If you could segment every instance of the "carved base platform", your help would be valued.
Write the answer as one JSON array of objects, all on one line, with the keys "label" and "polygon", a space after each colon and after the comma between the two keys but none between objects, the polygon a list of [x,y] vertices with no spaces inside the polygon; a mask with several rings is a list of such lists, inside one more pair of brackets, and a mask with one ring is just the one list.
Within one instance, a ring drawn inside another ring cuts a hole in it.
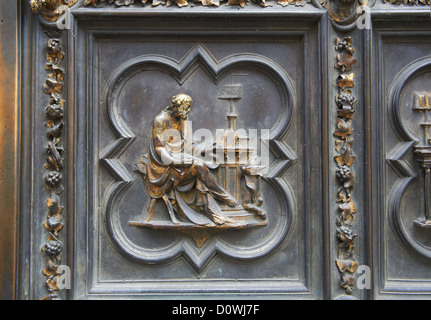
[{"label": "carved base platform", "polygon": [[423,219],[423,220],[418,219],[414,221],[414,225],[417,227],[425,229],[427,229],[431,228],[431,220],[427,220]]},{"label": "carved base platform", "polygon": [[237,230],[256,227],[265,226],[267,225],[267,219],[260,218],[244,210],[244,211],[223,212],[224,215],[235,222],[231,223],[218,225],[212,222],[206,225],[198,225],[186,222],[182,222],[175,224],[171,221],[130,221],[128,225],[137,227],[154,229],[159,230],[168,230],[181,232],[190,236],[199,248],[202,247],[206,240],[212,236],[220,232],[230,230]]}]

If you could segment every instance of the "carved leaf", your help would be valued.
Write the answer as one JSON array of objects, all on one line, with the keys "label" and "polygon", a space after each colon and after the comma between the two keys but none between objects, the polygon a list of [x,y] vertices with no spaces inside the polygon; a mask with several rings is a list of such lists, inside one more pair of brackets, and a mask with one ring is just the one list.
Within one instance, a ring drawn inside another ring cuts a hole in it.
[{"label": "carved leaf", "polygon": [[266,4],[265,0],[255,0],[256,4],[257,3],[262,7],[267,7],[270,5]]},{"label": "carved leaf", "polygon": [[351,201],[350,202],[344,203],[339,206],[339,208],[341,211],[340,219],[341,219],[343,224],[347,224],[350,225],[354,222],[355,218],[354,213],[355,215],[356,211],[355,203]]},{"label": "carved leaf", "polygon": [[336,263],[340,272],[344,272],[347,271],[353,273],[355,272],[358,266],[358,265],[357,261],[351,260],[346,260],[338,259],[337,258]]},{"label": "carved leaf", "polygon": [[187,6],[188,4],[189,3],[185,0],[168,0],[167,2],[167,6],[169,6],[176,3],[178,6],[179,7]]},{"label": "carved leaf", "polygon": [[218,8],[219,4],[219,0],[215,1],[211,0],[195,0],[195,2],[199,2],[203,5],[206,6],[217,6]]},{"label": "carved leaf", "polygon": [[337,152],[342,153],[345,151],[345,141],[343,140],[336,140],[336,148],[335,148]]},{"label": "carved leaf", "polygon": [[59,289],[58,285],[60,276],[58,275],[56,275],[47,279],[46,284],[49,289],[53,291],[58,291]]},{"label": "carved leaf", "polygon": [[[346,189],[342,188],[341,187],[338,193],[338,197],[336,201],[337,202],[339,202],[346,203],[351,201],[351,197],[349,193],[348,193]],[[341,225],[342,223],[342,221],[338,221],[340,222]]]},{"label": "carved leaf", "polygon": [[356,207],[354,202],[351,202],[340,205],[339,207],[342,211],[344,215],[352,214],[356,213]]},{"label": "carved leaf", "polygon": [[[154,6],[158,6],[160,4],[165,5],[166,3],[166,1],[164,0],[158,1],[160,0],[152,0],[152,5],[154,8]],[[147,1],[151,1],[151,0],[142,0],[142,3],[146,3]]]},{"label": "carved leaf", "polygon": [[306,1],[304,0],[296,0],[295,2],[295,6],[302,6],[302,7],[306,5]]},{"label": "carved leaf", "polygon": [[336,68],[341,70],[341,72],[345,72],[350,70],[352,66],[356,61],[356,60],[351,54],[347,52],[345,52],[337,54],[337,61],[335,66]]},{"label": "carved leaf", "polygon": [[341,288],[345,289],[346,293],[348,294],[352,294],[353,292],[353,288],[352,288],[355,284],[355,280],[356,282],[354,275],[347,273],[343,273],[342,278],[340,285]]},{"label": "carved leaf", "polygon": [[352,150],[352,148],[354,141],[350,136],[348,140],[336,140],[336,151],[341,154],[345,152],[347,149],[348,151]]},{"label": "carved leaf", "polygon": [[246,2],[249,0],[228,0],[227,5],[241,5],[239,6],[244,7]]},{"label": "carved leaf", "polygon": [[123,5],[127,6],[134,3],[135,0],[115,0],[115,4],[119,6],[123,6]]},{"label": "carved leaf", "polygon": [[306,1],[304,0],[279,0],[278,3],[280,5],[284,6],[291,5],[300,6],[304,6],[306,5]]},{"label": "carved leaf", "polygon": [[42,272],[45,276],[49,277],[55,274],[57,270],[58,266],[50,259],[49,259],[43,271]]},{"label": "carved leaf", "polygon": [[[98,4],[99,0],[85,0],[84,5],[85,6],[92,4],[94,7]],[[103,1],[105,0],[100,0]]]},{"label": "carved leaf", "polygon": [[355,110],[344,108],[337,112],[337,116],[341,118],[352,119],[354,114]]},{"label": "carved leaf", "polygon": [[48,77],[56,81],[62,82],[63,80],[64,82],[64,71],[60,68],[51,65],[47,65],[46,68],[47,70],[51,70],[54,72],[49,74],[48,73]]},{"label": "carved leaf", "polygon": [[61,93],[63,89],[63,83],[59,82],[49,79],[48,80],[47,78],[46,83],[43,87],[43,89],[44,93],[49,94],[53,92],[56,93]]},{"label": "carved leaf", "polygon": [[353,234],[352,230],[346,227],[341,227],[337,229],[337,235],[338,239],[342,242],[339,245],[340,248],[350,248],[352,245],[354,241],[357,236],[357,234]]},{"label": "carved leaf", "polygon": [[347,74],[343,74],[338,77],[337,80],[338,85],[341,89],[350,88],[354,87],[354,82],[353,77],[354,79],[354,74],[352,73],[348,75]]},{"label": "carved leaf", "polygon": [[289,1],[287,0],[278,0],[278,4],[284,6],[282,7],[289,5]]},{"label": "carved leaf", "polygon": [[64,53],[60,51],[61,52],[48,52],[47,55],[47,61],[50,62],[50,63],[58,66],[64,58]]},{"label": "carved leaf", "polygon": [[59,201],[58,197],[56,194],[52,194],[50,198],[47,201],[47,206],[49,210],[49,215],[57,214],[58,213],[60,214],[62,210],[62,206],[61,208],[58,203]]},{"label": "carved leaf", "polygon": [[353,132],[352,128],[352,124],[351,120],[347,121],[344,120],[340,118],[338,118],[337,121],[337,125],[338,131],[337,129],[334,133],[334,135],[339,137],[344,140],[346,140],[347,136],[351,135]]},{"label": "carved leaf", "polygon": [[355,157],[350,155],[349,151],[347,149],[343,154],[334,158],[336,162],[339,166],[347,165],[349,167],[352,165],[355,160]]}]

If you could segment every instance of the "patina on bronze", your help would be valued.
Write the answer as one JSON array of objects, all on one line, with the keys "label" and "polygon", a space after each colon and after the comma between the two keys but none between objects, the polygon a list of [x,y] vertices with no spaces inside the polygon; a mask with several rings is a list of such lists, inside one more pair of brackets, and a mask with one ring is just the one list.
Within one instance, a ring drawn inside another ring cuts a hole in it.
[{"label": "patina on bronze", "polygon": [[[145,189],[151,199],[147,217],[141,222],[129,222],[133,226],[181,231],[189,235],[200,248],[211,235],[223,230],[236,229],[266,225],[268,220],[266,214],[259,206],[264,202],[260,194],[258,173],[264,167],[246,163],[239,163],[240,152],[246,152],[248,161],[250,158],[250,151],[247,146],[239,145],[239,137],[235,136],[233,141],[234,145],[227,145],[232,139],[219,140],[208,148],[200,150],[191,140],[191,135],[188,128],[188,114],[191,108],[192,98],[188,95],[180,93],[172,97],[171,104],[154,117],[151,135],[151,139],[148,153],[140,157],[135,167],[135,171],[142,175]],[[152,221],[156,199],[162,199],[166,205],[171,221]],[[235,151],[234,163],[206,161],[196,154],[208,153],[214,157],[218,151],[223,150],[223,156],[227,157],[228,152]],[[234,128],[232,114],[228,114],[230,129]],[[222,179],[227,174],[235,175],[230,179]]]}]

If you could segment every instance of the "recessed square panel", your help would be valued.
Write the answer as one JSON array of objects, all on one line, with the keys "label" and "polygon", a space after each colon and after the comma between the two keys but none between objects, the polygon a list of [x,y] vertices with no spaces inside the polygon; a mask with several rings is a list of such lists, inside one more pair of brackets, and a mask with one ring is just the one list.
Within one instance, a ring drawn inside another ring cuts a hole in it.
[{"label": "recessed square panel", "polygon": [[[181,292],[204,294],[227,292],[286,294],[312,294],[308,274],[310,256],[305,253],[311,242],[303,236],[313,222],[309,212],[304,211],[304,200],[311,187],[303,182],[308,173],[304,137],[310,134],[301,123],[317,120],[309,115],[304,82],[308,72],[303,51],[307,49],[303,32],[265,30],[262,34],[247,32],[233,39],[220,30],[216,34],[184,33],[175,30],[176,21],[172,21],[172,30],[161,33],[136,30],[101,32],[84,25],[81,34],[90,33],[84,54],[89,61],[88,96],[86,111],[91,120],[88,124],[89,152],[87,165],[91,176],[88,206],[88,292],[95,294],[173,294]],[[189,155],[193,157],[192,164],[181,162]],[[202,146],[210,146],[204,154],[197,151]],[[166,135],[167,128],[175,133]],[[168,154],[169,162],[162,158]]]}]

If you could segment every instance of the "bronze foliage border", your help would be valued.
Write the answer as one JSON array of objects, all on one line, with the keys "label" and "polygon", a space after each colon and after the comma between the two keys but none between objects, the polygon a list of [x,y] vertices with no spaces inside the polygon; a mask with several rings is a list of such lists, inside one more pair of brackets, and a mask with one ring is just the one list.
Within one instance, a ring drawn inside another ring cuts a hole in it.
[{"label": "bronze foliage border", "polygon": [[354,51],[351,37],[347,37],[342,39],[336,38],[335,48],[337,52],[335,68],[339,70],[339,74],[336,80],[339,92],[336,97],[337,115],[337,128],[333,135],[336,137],[335,144],[335,150],[340,155],[333,157],[337,165],[336,173],[336,177],[340,184],[337,195],[338,213],[336,220],[336,234],[339,241],[336,264],[341,275],[340,287],[344,289],[347,295],[352,295],[355,283],[355,278],[354,274],[358,266],[355,256],[355,250],[354,241],[357,236],[352,230],[356,215],[356,205],[352,198],[351,193],[355,183],[355,179],[352,165],[355,160],[352,149],[354,140],[352,136],[354,131],[352,125],[355,111],[354,106],[357,100],[353,95],[352,89],[354,86],[354,73],[351,73],[352,65],[357,61],[353,56]]},{"label": "bronze foliage border", "polygon": [[47,202],[48,213],[44,227],[48,232],[48,236],[45,244],[42,248],[46,260],[45,267],[42,272],[46,277],[45,283],[48,293],[42,300],[59,300],[58,291],[61,287],[62,276],[61,263],[62,259],[61,255],[63,248],[63,242],[60,240],[59,233],[63,228],[63,207],[60,205],[61,195],[64,189],[62,185],[64,164],[63,159],[64,153],[62,137],[64,124],[63,120],[64,116],[65,101],[62,96],[64,84],[65,70],[60,66],[65,56],[61,46],[61,40],[58,38],[49,38],[47,45],[46,62],[45,69],[49,72],[45,83],[42,88],[45,94],[49,95],[49,102],[45,109],[46,120],[45,124],[47,140],[46,151],[46,163],[44,167],[44,182],[49,195]]}]

